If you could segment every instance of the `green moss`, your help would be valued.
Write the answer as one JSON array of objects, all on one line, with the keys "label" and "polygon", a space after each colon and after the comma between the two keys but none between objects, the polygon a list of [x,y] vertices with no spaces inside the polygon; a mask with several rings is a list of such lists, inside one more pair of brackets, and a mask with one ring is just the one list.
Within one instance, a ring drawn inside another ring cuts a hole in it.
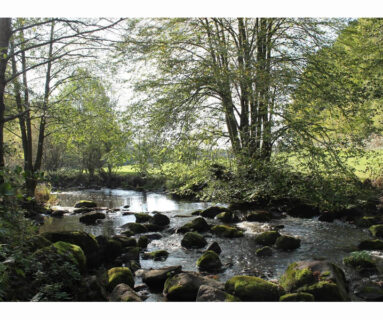
[{"label": "green moss", "polygon": [[380,239],[377,239],[373,240],[365,240],[361,242],[358,246],[358,249],[361,250],[383,250],[383,241],[379,240]]},{"label": "green moss", "polygon": [[97,205],[94,201],[86,200],[81,200],[76,203],[74,207],[77,208],[92,208],[97,207]]},{"label": "green moss", "polygon": [[143,258],[150,259],[152,259],[156,261],[161,261],[166,260],[169,254],[166,250],[156,250],[158,251],[149,252],[145,252]]},{"label": "green moss", "polygon": [[263,245],[272,245],[276,242],[277,238],[281,236],[278,231],[267,231],[256,236],[255,241],[257,243]]},{"label": "green moss", "polygon": [[371,256],[369,252],[365,251],[360,251],[356,252],[353,252],[347,257],[343,259],[344,264],[351,267],[356,269],[359,272],[364,272],[369,270],[372,271],[376,271],[376,265]]},{"label": "green moss", "polygon": [[242,237],[243,236],[243,232],[240,230],[236,228],[224,225],[216,225],[211,228],[211,232],[221,237],[230,238]]},{"label": "green moss", "polygon": [[198,259],[196,263],[198,268],[203,271],[219,271],[222,266],[222,264],[219,257],[214,251],[209,250],[205,252],[204,252],[202,256]]},{"label": "green moss", "polygon": [[281,293],[281,289],[275,284],[262,279],[257,277],[249,276],[235,276],[227,281],[225,285],[225,289],[228,293],[232,294],[237,297],[244,301],[278,301]]},{"label": "green moss", "polygon": [[236,216],[231,212],[220,212],[215,218],[225,223],[230,223],[236,220]]},{"label": "green moss", "polygon": [[369,228],[370,233],[375,237],[383,237],[383,224],[378,224],[380,225],[374,225]]},{"label": "green moss", "polygon": [[315,299],[313,295],[309,293],[303,292],[299,292],[301,293],[292,293],[281,296],[279,301],[284,302],[313,302]]},{"label": "green moss", "polygon": [[47,239],[44,237],[40,235],[38,235],[30,238],[26,240],[29,249],[30,249],[31,252],[33,252],[37,250],[48,246],[51,245],[51,242]]},{"label": "green moss", "polygon": [[126,267],[114,267],[116,268],[109,269],[107,272],[107,289],[111,291],[117,285],[121,283],[124,283],[128,285],[132,288],[134,288],[134,280],[133,275],[130,269]]},{"label": "green moss", "polygon": [[120,242],[123,247],[133,247],[137,246],[137,242],[136,239],[130,237],[122,236],[114,236],[113,239],[119,242]]},{"label": "green moss", "polygon": [[355,222],[360,227],[368,228],[369,227],[377,223],[378,221],[376,217],[372,216],[364,216]]},{"label": "green moss", "polygon": [[312,272],[309,268],[305,268],[299,269],[297,263],[293,263],[289,265],[286,271],[281,278],[279,282],[282,287],[288,292],[294,291],[300,287],[306,285],[310,285],[316,281],[315,277]]},{"label": "green moss", "polygon": [[201,248],[207,245],[207,243],[204,237],[198,233],[196,232],[187,232],[181,241],[181,245],[186,248]]},{"label": "green moss", "polygon": [[148,222],[151,218],[152,217],[148,214],[142,213],[136,213],[135,215],[134,213],[136,220],[136,222],[139,223],[144,222]]},{"label": "green moss", "polygon": [[286,250],[284,251],[296,249],[300,247],[300,244],[301,240],[290,236],[281,236],[279,237],[278,237],[275,243],[276,248],[282,250]]},{"label": "green moss", "polygon": [[339,290],[338,286],[334,283],[329,281],[319,281],[319,282],[309,286],[305,286],[299,289],[298,291],[300,292],[304,292],[312,294],[315,298],[315,301],[346,301]]},{"label": "green moss", "polygon": [[86,267],[86,258],[83,251],[79,246],[69,243],[61,241],[57,242],[56,242],[52,245],[57,251],[60,255],[67,255],[73,262],[75,264],[78,266],[80,271],[84,271]]},{"label": "green moss", "polygon": [[261,248],[256,250],[256,255],[259,256],[271,256],[273,252],[272,251],[271,247],[267,246],[265,246]]},{"label": "green moss", "polygon": [[178,230],[179,233],[184,233],[194,231],[201,232],[208,231],[210,228],[205,219],[201,217],[198,217],[196,218],[190,222],[187,223],[180,228]]},{"label": "green moss", "polygon": [[141,248],[146,248],[149,242],[148,237],[146,236],[140,236],[138,240],[138,246]]},{"label": "green moss", "polygon": [[135,234],[144,233],[148,232],[147,228],[143,225],[139,223],[129,223],[125,226],[127,226],[129,230]]}]

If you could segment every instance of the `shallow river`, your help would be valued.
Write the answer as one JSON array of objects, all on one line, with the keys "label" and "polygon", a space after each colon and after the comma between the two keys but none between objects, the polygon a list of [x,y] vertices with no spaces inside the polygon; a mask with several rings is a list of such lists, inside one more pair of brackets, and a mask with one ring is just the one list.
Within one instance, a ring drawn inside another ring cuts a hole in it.
[{"label": "shallow river", "polygon": [[[241,238],[231,239],[220,238],[206,234],[208,244],[216,240],[222,248],[221,259],[226,268],[224,272],[219,275],[219,280],[224,281],[234,275],[243,274],[256,275],[271,279],[279,278],[289,264],[295,261],[316,258],[326,258],[342,267],[342,260],[350,251],[354,251],[359,242],[370,238],[368,232],[342,222],[327,223],[312,219],[303,219],[289,217],[279,220],[274,220],[270,223],[244,222],[237,223],[237,226],[245,229],[245,236]],[[168,195],[157,193],[147,193],[114,189],[104,189],[100,190],[87,190],[58,193],[59,206],[66,207],[73,206],[76,201],[84,199],[94,200],[100,207],[117,208],[129,205],[129,211],[138,212],[147,212],[158,211],[164,213],[170,217],[170,228],[176,228],[195,218],[190,215],[194,210],[207,208],[211,204],[200,202],[186,202],[172,200]],[[134,215],[122,216],[121,211],[107,213],[107,218],[96,225],[90,226],[79,222],[79,215],[66,215],[62,218],[46,217],[40,231],[81,230],[91,233],[96,236],[101,235],[110,236],[122,232],[120,227],[126,223],[135,221]],[[170,253],[167,261],[140,260],[143,269],[177,265],[182,265],[183,270],[197,271],[196,262],[203,250],[184,250],[180,244],[183,235],[164,231],[162,239],[152,241],[148,246],[148,251],[164,249]],[[296,236],[301,239],[301,248],[290,252],[274,251],[272,257],[256,257],[255,252],[260,246],[255,244],[254,239],[257,233],[268,230],[273,226],[282,224],[286,227],[279,232],[283,234]],[[207,219],[208,223],[218,224],[216,220]],[[174,217],[177,215],[189,216],[191,217]]]}]

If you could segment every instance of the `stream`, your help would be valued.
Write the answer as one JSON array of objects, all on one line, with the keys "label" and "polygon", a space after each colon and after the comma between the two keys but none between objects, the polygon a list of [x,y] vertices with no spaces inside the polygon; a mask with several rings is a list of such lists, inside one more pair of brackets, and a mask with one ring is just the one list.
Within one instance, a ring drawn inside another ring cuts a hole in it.
[{"label": "stream", "polygon": [[[235,225],[245,230],[245,237],[230,239],[217,237],[209,233],[205,234],[208,244],[214,241],[218,242],[222,250],[220,257],[225,268],[224,272],[218,275],[220,281],[225,281],[235,275],[243,274],[259,276],[268,279],[278,279],[284,272],[289,264],[296,261],[320,258],[325,258],[345,269],[342,260],[350,252],[355,250],[360,241],[371,238],[367,230],[359,229],[353,225],[337,221],[331,223],[318,221],[317,219],[302,219],[289,217],[265,223],[253,222],[240,222]],[[166,194],[115,189],[102,189],[100,190],[86,190],[57,193],[58,204],[57,208],[63,208],[72,207],[76,201],[85,199],[95,201],[100,207],[121,208],[126,205],[130,206],[128,210],[134,212],[147,212],[158,211],[169,216],[171,222],[169,228],[174,229],[196,218],[190,214],[197,209],[204,209],[213,204],[202,202],[189,202],[173,200]],[[39,232],[61,231],[65,230],[70,231],[76,230],[88,232],[96,236],[100,235],[109,236],[120,234],[122,225],[136,220],[134,215],[123,216],[121,210],[114,212],[106,213],[107,218],[94,225],[86,225],[79,222],[79,214],[75,215],[69,214],[61,218],[45,217],[44,223]],[[204,250],[187,250],[181,247],[182,234],[171,232],[162,232],[163,238],[150,242],[146,251],[153,251],[163,249],[169,251],[169,256],[165,261],[139,260],[143,269],[158,268],[175,265],[182,265],[183,270],[192,271],[197,271],[196,262]],[[254,238],[258,233],[268,230],[277,225],[285,225],[279,233],[299,237],[301,241],[301,247],[293,251],[287,252],[273,250],[273,255],[269,257],[259,257],[254,253],[260,246],[255,243]],[[149,297],[148,301],[159,301],[160,297]],[[205,219],[211,224],[219,224],[217,220]],[[183,217],[174,217],[181,214]]]}]

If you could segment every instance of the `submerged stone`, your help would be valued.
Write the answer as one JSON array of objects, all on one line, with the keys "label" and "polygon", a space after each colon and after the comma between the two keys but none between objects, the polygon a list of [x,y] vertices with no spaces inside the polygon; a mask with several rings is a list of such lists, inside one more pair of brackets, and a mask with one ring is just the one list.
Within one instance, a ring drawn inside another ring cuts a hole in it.
[{"label": "submerged stone", "polygon": [[256,250],[256,255],[259,256],[271,256],[273,252],[271,248],[272,247],[266,246],[265,246],[261,248]]}]

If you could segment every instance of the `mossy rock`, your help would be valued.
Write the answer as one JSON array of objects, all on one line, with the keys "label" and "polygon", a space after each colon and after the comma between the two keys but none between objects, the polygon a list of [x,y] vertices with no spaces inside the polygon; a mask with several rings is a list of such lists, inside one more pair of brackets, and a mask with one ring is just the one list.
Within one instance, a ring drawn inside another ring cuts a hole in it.
[{"label": "mossy rock", "polygon": [[267,211],[263,210],[260,210],[249,213],[246,217],[247,222],[248,221],[257,222],[267,222],[271,220],[271,214]]},{"label": "mossy rock", "polygon": [[299,248],[301,240],[297,238],[283,235],[283,236],[278,237],[275,243],[276,248],[284,251],[293,250]]},{"label": "mossy rock", "polygon": [[162,261],[166,260],[169,254],[166,250],[156,250],[158,251],[149,252],[145,252],[143,255],[143,259],[151,259],[155,261]]},{"label": "mossy rock", "polygon": [[225,223],[230,223],[237,222],[238,220],[238,218],[233,212],[227,211],[223,212],[222,212],[215,216],[215,219],[217,219]]},{"label": "mossy rock", "polygon": [[151,218],[150,220],[152,224],[163,227],[168,225],[170,224],[170,220],[168,216],[165,215],[158,212],[156,212]]},{"label": "mossy rock", "polygon": [[367,228],[373,225],[374,225],[379,222],[379,219],[377,217],[373,216],[363,216],[363,217],[357,220],[356,221],[356,225],[360,227]]},{"label": "mossy rock", "polygon": [[136,239],[132,238],[133,237],[128,237],[120,235],[116,235],[118,236],[114,236],[112,239],[120,242],[123,247],[135,247],[137,246],[137,242]]},{"label": "mossy rock", "polygon": [[97,207],[97,205],[94,201],[88,200],[80,200],[82,201],[78,201],[74,206],[76,208],[93,208]]},{"label": "mossy rock", "polygon": [[201,285],[206,285],[222,290],[224,289],[222,284],[215,280],[208,277],[205,277],[197,273],[193,272],[181,272],[171,277],[166,280],[164,286],[163,295],[170,301],[195,301],[198,293],[198,291]]},{"label": "mossy rock", "polygon": [[84,213],[88,213],[93,211],[96,209],[92,208],[88,208],[85,207],[81,208],[75,208],[73,211],[74,214]]},{"label": "mossy rock", "polygon": [[149,240],[147,236],[140,236],[137,242],[138,247],[142,248],[146,248],[148,246]]},{"label": "mossy rock", "polygon": [[60,241],[53,243],[53,247],[56,248],[57,252],[62,255],[68,255],[72,260],[79,268],[80,271],[85,271],[86,267],[86,259],[85,255],[83,251],[79,246],[69,243],[61,241]]},{"label": "mossy rock", "polygon": [[302,268],[296,263],[291,263],[285,272],[282,276],[279,282],[282,287],[288,292],[294,291],[299,288],[303,286],[308,285],[315,283],[316,279],[313,273],[309,267]]},{"label": "mossy rock", "polygon": [[98,212],[94,212],[92,213],[88,213],[80,217],[79,220],[81,223],[88,224],[92,224],[96,223],[97,220],[104,219],[106,218],[106,215],[104,213]]},{"label": "mossy rock", "polygon": [[106,243],[103,252],[104,250],[104,256],[107,262],[110,262],[114,260],[120,255],[122,254],[123,250],[123,246],[121,242],[113,239],[108,239]]},{"label": "mossy rock", "polygon": [[198,217],[193,220],[185,224],[176,231],[179,233],[183,233],[195,231],[198,232],[204,232],[209,230],[211,228],[210,227],[204,218],[200,217]]},{"label": "mossy rock", "polygon": [[328,302],[333,301],[348,301],[341,293],[339,290],[338,286],[334,283],[329,281],[320,281],[316,283],[309,286],[305,286],[299,289],[298,292],[304,292],[309,293],[313,295],[316,301]]},{"label": "mossy rock", "polygon": [[142,213],[135,213],[134,215],[136,219],[137,224],[138,223],[141,223],[148,222],[151,218],[152,217],[148,214]]},{"label": "mossy rock", "polygon": [[206,251],[210,250],[215,252],[217,255],[221,255],[219,254],[223,251],[222,250],[217,242],[212,242],[214,243],[211,243],[208,247]]},{"label": "mossy rock", "polygon": [[127,237],[135,236],[134,235],[134,233],[133,232],[129,230],[124,230],[126,231],[121,232],[121,234]]},{"label": "mossy rock", "polygon": [[372,235],[372,236],[377,237],[383,237],[383,224],[378,224],[380,225],[374,225],[369,228],[369,230]]},{"label": "mossy rock", "polygon": [[107,287],[109,291],[112,291],[117,284],[123,283],[127,284],[129,287],[134,288],[134,278],[132,273],[130,269],[126,267],[114,267],[116,268],[112,268],[107,271]]},{"label": "mossy rock", "polygon": [[59,241],[47,246],[42,248],[35,251],[33,255],[38,261],[42,262],[46,262],[48,267],[53,256],[59,256],[63,258],[63,260],[72,264],[77,267],[80,272],[84,272],[86,268],[86,258],[83,251],[79,246],[70,243]]},{"label": "mossy rock", "polygon": [[98,260],[99,256],[100,248],[97,241],[94,236],[85,232],[81,231],[61,231],[57,232],[48,232],[40,234],[51,242],[56,242],[61,241],[71,243],[80,246],[84,253],[87,259],[88,266],[96,266],[99,262]]},{"label": "mossy rock", "polygon": [[162,231],[164,228],[164,226],[162,226],[155,224],[151,223],[147,223],[143,225],[147,230],[147,232],[155,232]]},{"label": "mossy rock", "polygon": [[268,256],[272,256],[273,252],[271,247],[267,246],[265,246],[256,250],[256,255],[259,256],[263,257]]},{"label": "mossy rock", "polygon": [[360,250],[383,250],[383,241],[378,239],[374,239],[376,240],[367,240],[361,241],[357,248]]},{"label": "mossy rock", "polygon": [[203,210],[200,214],[201,216],[206,218],[210,218],[212,219],[219,214],[223,212],[227,212],[231,211],[227,209],[227,208],[215,206],[213,206]]},{"label": "mossy rock", "polygon": [[154,290],[163,290],[165,281],[169,278],[181,272],[182,270],[182,266],[178,265],[179,266],[174,266],[166,267],[159,269],[144,271],[142,278],[143,282],[147,284],[149,288],[150,288]]},{"label": "mossy rock", "polygon": [[225,291],[239,298],[243,301],[279,301],[280,296],[283,291],[279,286],[273,283],[254,276],[234,276],[226,282],[225,287]]},{"label": "mossy rock", "polygon": [[243,237],[243,231],[239,230],[238,228],[232,227],[225,225],[216,225],[211,228],[211,232],[216,235],[220,237],[231,238]]},{"label": "mossy rock", "polygon": [[191,213],[192,216],[196,216],[201,215],[202,211],[203,210],[196,210]]},{"label": "mossy rock", "polygon": [[230,294],[229,294],[222,290],[205,285],[201,285],[199,288],[196,300],[198,302],[237,302],[241,300]]},{"label": "mossy rock", "polygon": [[197,260],[196,264],[199,269],[199,270],[204,271],[213,272],[217,272],[221,270],[222,264],[218,255],[213,251],[209,250],[205,252],[204,252],[201,257]]},{"label": "mossy rock", "polygon": [[208,244],[207,243],[204,237],[198,233],[196,232],[187,232],[181,241],[181,245],[186,248],[202,248],[206,246]]},{"label": "mossy rock", "polygon": [[[290,264],[286,271],[282,276],[279,282],[282,287],[288,292],[302,292],[302,291],[310,293],[314,295],[316,301],[324,301],[322,292],[329,291],[329,296],[326,301],[349,301],[348,291],[348,287],[344,273],[341,269],[334,264],[324,260],[310,260],[308,261],[300,261]],[[333,289],[333,285],[326,286],[326,284],[322,285],[316,285],[322,282],[330,283],[334,285],[336,289]],[[312,288],[308,292],[307,288]]]},{"label": "mossy rock", "polygon": [[51,245],[51,241],[40,235],[36,235],[26,240],[27,245],[31,253],[37,250],[48,246]]},{"label": "mossy rock", "polygon": [[281,296],[279,301],[284,302],[311,302],[315,301],[315,299],[313,295],[309,293],[303,292],[299,292],[301,293],[292,293]]},{"label": "mossy rock", "polygon": [[123,263],[131,261],[139,261],[140,248],[138,247],[125,247],[123,250],[123,252],[119,258]]},{"label": "mossy rock", "polygon": [[347,257],[343,259],[344,264],[351,267],[355,269],[360,273],[364,274],[377,272],[377,268],[375,263],[372,257],[368,251],[356,251],[358,252],[353,252]]},{"label": "mossy rock", "polygon": [[276,242],[277,238],[281,236],[279,232],[277,231],[266,231],[268,232],[264,232],[256,236],[255,241],[256,243],[267,246],[271,246],[272,245]]},{"label": "mossy rock", "polygon": [[355,291],[356,296],[366,301],[383,301],[383,287],[376,283],[369,281],[369,282],[361,284]]},{"label": "mossy rock", "polygon": [[145,225],[138,223],[127,223],[127,224],[123,226],[127,227],[133,234],[136,234],[145,233],[149,231]]}]

